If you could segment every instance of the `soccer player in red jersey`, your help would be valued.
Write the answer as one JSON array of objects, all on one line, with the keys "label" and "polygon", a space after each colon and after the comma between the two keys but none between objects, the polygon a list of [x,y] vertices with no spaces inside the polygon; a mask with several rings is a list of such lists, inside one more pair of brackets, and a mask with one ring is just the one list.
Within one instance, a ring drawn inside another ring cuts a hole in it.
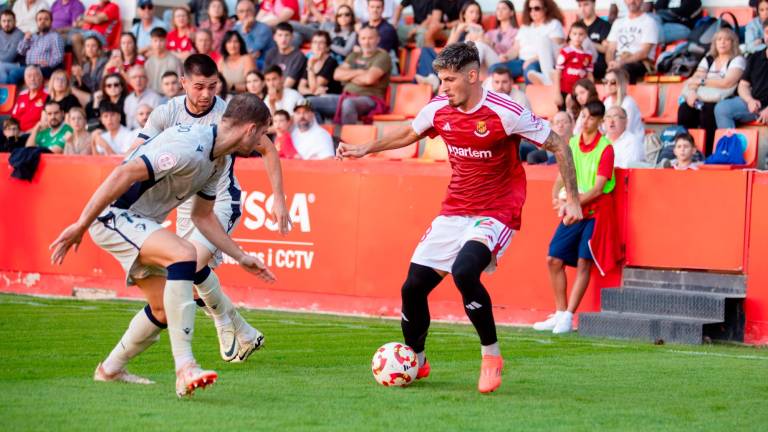
[{"label": "soccer player in red jersey", "polygon": [[478,390],[483,393],[491,392],[500,386],[503,362],[498,344],[490,296],[479,279],[483,271],[491,272],[508,245],[513,234],[520,226],[520,218],[526,191],[525,173],[518,156],[519,140],[524,138],[555,154],[567,192],[566,204],[560,209],[564,224],[569,225],[582,219],[572,155],[567,143],[549,128],[549,124],[514,102],[507,96],[483,89],[479,78],[480,66],[477,50],[472,43],[458,43],[446,47],[433,62],[433,66],[442,82],[441,93],[424,107],[410,126],[376,141],[358,146],[342,143],[337,150],[337,157],[361,157],[369,153],[404,147],[426,136],[441,136],[446,144],[452,169],[452,176],[441,211],[423,236],[413,255],[406,280],[402,288],[402,329],[406,343],[414,349],[419,359],[418,379],[428,376],[430,368],[425,355],[425,343],[430,321],[427,296],[449,272],[462,295],[466,312],[480,337],[482,358]]}]

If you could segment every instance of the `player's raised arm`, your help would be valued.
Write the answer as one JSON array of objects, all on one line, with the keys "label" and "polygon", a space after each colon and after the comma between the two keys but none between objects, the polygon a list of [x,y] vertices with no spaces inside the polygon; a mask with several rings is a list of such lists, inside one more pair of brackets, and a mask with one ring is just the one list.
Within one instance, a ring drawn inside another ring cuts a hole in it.
[{"label": "player's raised arm", "polygon": [[247,271],[257,276],[267,282],[274,282],[276,278],[272,272],[266,267],[262,261],[255,257],[246,254],[229,236],[224,230],[220,223],[213,212],[214,200],[202,194],[198,193],[194,200],[191,216],[192,221],[204,236],[219,249],[236,260]]},{"label": "player's raised arm", "polygon": [[577,222],[583,218],[579,196],[573,159],[571,150],[567,143],[555,131],[550,131],[549,135],[543,144],[543,149],[553,152],[558,164],[561,176],[565,185],[567,196],[565,205],[561,207],[560,213],[563,218],[563,224],[568,225]]},{"label": "player's raised arm", "polygon": [[380,139],[361,145],[354,145],[346,143],[340,143],[337,149],[337,158],[341,159],[347,157],[359,158],[371,153],[400,148],[407,146],[419,140],[422,137],[416,133],[410,125],[406,125],[391,134],[387,135]]},{"label": "player's raised arm", "polygon": [[61,264],[69,249],[73,246],[77,249],[85,232],[98,215],[111,203],[126,192],[135,183],[150,179],[150,172],[144,159],[136,159],[123,164],[114,169],[111,173],[99,187],[89,200],[77,221],[65,229],[49,247],[53,252],[51,258],[52,264]]},{"label": "player's raised arm", "polygon": [[291,229],[291,224],[287,206],[285,200],[285,194],[283,186],[283,178],[279,154],[272,141],[265,135],[263,135],[260,144],[255,148],[262,155],[272,188],[274,200],[272,209],[273,215],[278,223],[280,233],[286,235]]}]

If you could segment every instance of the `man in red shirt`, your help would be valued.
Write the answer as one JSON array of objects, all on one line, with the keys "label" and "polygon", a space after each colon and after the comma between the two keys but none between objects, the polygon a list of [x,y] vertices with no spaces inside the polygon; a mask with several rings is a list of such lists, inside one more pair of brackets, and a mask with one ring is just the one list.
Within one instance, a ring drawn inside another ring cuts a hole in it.
[{"label": "man in red shirt", "polygon": [[109,0],[102,0],[91,5],[86,11],[82,18],[75,23],[76,27],[79,27],[80,31],[74,31],[71,36],[74,53],[78,60],[83,59],[83,52],[84,40],[91,36],[96,36],[102,42],[102,46],[109,49],[117,47],[120,35],[120,13],[119,6]]},{"label": "man in red shirt", "polygon": [[300,21],[299,4],[297,0],[263,0],[257,15],[257,20],[274,28],[278,23],[287,22],[291,20]]},{"label": "man in red shirt", "polygon": [[522,209],[525,198],[525,172],[518,157],[519,139],[524,138],[555,154],[568,191],[566,202],[561,211],[565,224],[572,224],[582,218],[571,151],[565,141],[550,129],[549,124],[513,101],[506,95],[484,90],[481,85],[479,54],[473,44],[457,43],[444,48],[432,65],[441,80],[442,95],[436,97],[422,109],[410,126],[371,143],[358,146],[341,143],[337,151],[338,157],[361,157],[369,153],[407,146],[427,136],[441,136],[446,144],[453,172],[440,214],[427,230],[413,254],[407,278],[402,288],[402,329],[406,343],[414,349],[419,359],[418,379],[429,376],[430,366],[425,357],[425,343],[430,321],[427,296],[440,282],[450,272],[463,298],[466,313],[480,336],[482,359],[478,390],[483,393],[491,392],[500,386],[503,362],[498,344],[490,296],[480,281],[481,272],[492,272],[515,231],[519,229]]},{"label": "man in red shirt", "polygon": [[47,96],[43,88],[43,76],[39,67],[35,65],[26,66],[24,73],[24,82],[27,89],[19,93],[12,111],[11,116],[19,121],[20,129],[23,133],[30,130],[40,121]]}]

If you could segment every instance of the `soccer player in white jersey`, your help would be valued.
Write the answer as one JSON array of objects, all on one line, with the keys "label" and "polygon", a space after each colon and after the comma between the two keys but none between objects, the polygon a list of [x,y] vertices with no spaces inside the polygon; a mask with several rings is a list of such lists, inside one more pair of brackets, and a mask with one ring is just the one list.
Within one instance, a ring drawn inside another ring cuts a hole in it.
[{"label": "soccer player in white jersey", "polygon": [[[214,94],[218,80],[216,63],[208,56],[203,54],[193,54],[184,61],[184,74],[181,79],[185,94],[174,98],[153,110],[145,126],[140,132],[134,145],[137,145],[167,129],[179,124],[217,124],[226,108],[226,102]],[[195,284],[199,297],[198,303],[214,321],[219,341],[220,356],[226,361],[240,362],[246,360],[250,354],[262,346],[264,339],[262,333],[248,324],[237,311],[228,296],[215,284],[215,288],[202,287],[196,279]],[[197,270],[207,272],[219,265],[223,259],[221,253],[194,225],[190,217],[193,201],[187,201],[177,209],[176,231],[179,236],[190,241],[197,251]],[[231,233],[239,221],[241,213],[240,206],[241,188],[234,174],[234,155],[227,159],[226,172],[221,178],[217,191],[214,212],[227,233]],[[281,233],[286,234],[290,228],[288,213],[285,203],[280,162],[276,155],[268,155],[264,158],[275,198],[274,209]]]},{"label": "soccer player in white jersey", "polygon": [[[149,384],[150,380],[128,373],[125,368],[126,363],[154,343],[166,321],[169,333],[177,377],[176,390],[178,396],[189,395],[197,388],[212,384],[217,378],[216,372],[201,369],[194,359],[191,343],[194,329],[195,305],[193,294],[193,280],[201,278],[201,273],[196,271],[196,250],[190,242],[161,227],[168,213],[189,198],[194,197],[191,216],[196,226],[212,243],[237,260],[241,267],[268,282],[274,281],[274,276],[258,258],[248,255],[228,236],[213,210],[220,177],[226,174],[225,167],[230,154],[249,155],[255,150],[266,156],[277,152],[273,145],[260,139],[270,124],[269,110],[257,96],[247,94],[234,97],[219,125],[180,125],[167,130],[142,145],[111,173],[90,199],[77,222],[66,228],[52,244],[52,262],[60,265],[71,246],[78,247],[87,229],[96,244],[117,258],[126,273],[126,280],[129,285],[138,285],[145,295],[151,308],[142,310],[133,318],[121,340],[105,361],[98,365],[94,377],[97,381],[118,381]],[[219,284],[211,272],[199,286]]]},{"label": "soccer player in white jersey", "polygon": [[426,378],[431,369],[425,355],[425,343],[430,323],[427,296],[450,272],[462,296],[466,314],[480,337],[482,358],[478,390],[482,393],[490,393],[500,386],[503,366],[492,310],[491,298],[480,280],[481,273],[493,271],[515,232],[520,229],[520,218],[525,197],[525,172],[518,157],[519,140],[523,138],[555,153],[569,198],[560,211],[566,225],[582,219],[571,151],[565,141],[550,129],[549,124],[514,102],[508,96],[482,89],[479,77],[480,64],[477,50],[472,43],[458,43],[446,47],[432,64],[441,81],[441,94],[422,109],[410,126],[376,141],[358,146],[342,143],[337,150],[338,157],[361,157],[369,153],[407,146],[426,136],[441,136],[446,144],[452,169],[451,181],[439,216],[434,219],[414,252],[406,280],[402,288],[402,314],[401,325],[405,341],[418,354],[419,366],[417,378]]}]

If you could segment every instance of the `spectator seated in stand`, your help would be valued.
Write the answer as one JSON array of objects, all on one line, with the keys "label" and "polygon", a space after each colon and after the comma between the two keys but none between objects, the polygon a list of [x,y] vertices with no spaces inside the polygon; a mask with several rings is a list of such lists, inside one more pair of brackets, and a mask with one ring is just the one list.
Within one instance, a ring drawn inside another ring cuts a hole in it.
[{"label": "spectator seated in stand", "polygon": [[132,90],[125,99],[124,106],[124,110],[127,122],[126,126],[131,129],[136,129],[139,125],[136,119],[138,109],[142,105],[146,105],[152,107],[157,106],[163,103],[163,97],[153,90],[148,88],[148,78],[143,66],[135,65],[129,72],[129,82]]},{"label": "spectator seated in stand", "polygon": [[621,106],[627,114],[628,118],[628,129],[631,133],[642,136],[645,134],[645,127],[639,107],[634,98],[628,94],[628,74],[625,69],[609,69],[604,80],[606,87],[607,97],[603,100],[606,110],[615,105]]},{"label": "spectator seated in stand", "polygon": [[93,149],[91,135],[87,130],[87,121],[85,113],[83,109],[79,107],[73,107],[65,116],[65,123],[72,129],[70,133],[66,134],[64,138],[65,142],[64,154],[75,155],[92,155]]},{"label": "spectator seated in stand", "polygon": [[249,71],[256,69],[256,65],[252,57],[247,53],[245,42],[237,31],[230,31],[225,35],[220,58],[217,65],[219,70],[225,78],[227,82],[229,91],[234,93],[246,91],[246,76]]},{"label": "spectator seated in stand", "polygon": [[153,110],[153,106],[151,106],[145,103],[141,103],[137,108],[134,118],[134,124],[137,126],[133,130],[136,136],[137,136],[145,126],[147,121]]},{"label": "spectator seated in stand", "polygon": [[[550,122],[551,129],[559,135],[563,139],[567,141],[573,135],[574,121],[572,116],[569,112],[563,111],[558,111],[552,118]],[[540,164],[552,164],[557,163],[553,153],[538,148],[527,153],[526,158],[526,162],[531,165]]]},{"label": "spectator seated in stand", "polygon": [[594,49],[597,56],[595,59],[594,70],[594,80],[601,80],[604,78],[607,68],[605,57],[605,53],[609,45],[607,39],[611,29],[611,24],[597,16],[595,9],[595,0],[577,0],[578,10],[580,19],[576,22],[582,23],[587,27],[587,31],[590,42],[588,49]]},{"label": "spectator seated in stand", "polygon": [[[420,47],[424,45],[424,37],[429,27],[430,20],[429,19],[434,7],[434,0],[402,0],[396,6],[391,23],[396,29],[401,44],[413,42]],[[410,6],[412,9],[413,24],[400,24],[403,10]]]},{"label": "spectator seated in stand", "polygon": [[613,106],[608,109],[604,118],[603,127],[605,135],[612,143],[615,157],[614,162],[614,166],[618,168],[626,168],[637,167],[646,165],[645,156],[644,135],[638,135],[631,132],[627,129],[628,120],[626,111],[620,106]]},{"label": "spectator seated in stand", "polygon": [[143,56],[138,53],[135,36],[131,32],[126,32],[121,35],[119,49],[113,50],[110,58],[105,68],[105,74],[118,73],[122,75],[124,80],[130,81],[128,73],[131,68],[137,65],[143,66],[147,60]]},{"label": "spectator seated in stand", "polygon": [[63,69],[58,69],[52,73],[48,83],[48,96],[45,102],[53,101],[58,102],[65,116],[73,107],[82,107],[77,97],[73,96],[69,79],[66,73]]},{"label": "spectator seated in stand", "polygon": [[19,125],[19,121],[14,118],[8,118],[3,121],[3,132],[1,137],[0,135],[0,153],[9,153],[18,148],[25,147],[29,135],[21,135],[21,131]]},{"label": "spectator seated in stand", "polygon": [[577,22],[573,24],[569,30],[568,44],[561,49],[557,58],[555,70],[553,73],[553,85],[556,104],[562,109],[565,105],[565,100],[568,94],[572,92],[575,84],[581,79],[587,79],[594,81],[593,70],[594,72],[594,58],[592,54],[585,49],[585,42],[588,38],[586,25]]},{"label": "spectator seated in stand", "polygon": [[166,44],[168,51],[175,55],[182,61],[186,59],[193,51],[192,37],[195,29],[191,21],[191,15],[188,8],[184,7],[177,7],[173,9],[172,16],[171,29],[167,35]]},{"label": "spectator seated in stand", "polygon": [[362,27],[366,26],[376,28],[379,35],[379,40],[378,47],[388,53],[392,58],[393,64],[396,65],[399,45],[399,40],[396,29],[383,17],[384,7],[384,0],[367,0],[367,5],[368,19],[359,21],[356,30],[359,32]]},{"label": "spectator seated in stand", "polygon": [[341,85],[333,76],[338,64],[334,58],[330,55],[330,35],[324,31],[320,30],[312,37],[310,57],[307,62],[307,66],[304,74],[299,82],[298,91],[305,96],[317,96],[327,94],[340,94],[342,90]]},{"label": "spectator seated in stand", "polygon": [[76,22],[71,35],[71,39],[74,57],[79,60],[84,59],[83,50],[85,38],[94,37],[98,38],[102,47],[111,48],[117,45],[120,32],[120,10],[118,5],[108,0],[101,0],[90,5],[81,19]]},{"label": "spectator seated in stand", "polygon": [[701,0],[656,0],[654,5],[655,13],[652,15],[656,21],[660,31],[659,36],[659,42],[663,45],[669,44],[677,41],[686,40],[694,27],[698,19],[702,17],[703,10]]},{"label": "spectator seated in stand", "polygon": [[587,103],[595,101],[600,102],[600,100],[595,83],[587,79],[584,79],[577,81],[573,88],[572,93],[567,97],[566,102],[567,111],[571,114],[572,118],[576,118],[572,133],[576,135],[580,134],[583,123],[583,111],[582,109]]},{"label": "spectator seated in stand", "polygon": [[72,128],[64,122],[64,113],[58,103],[54,101],[50,101],[45,104],[43,113],[39,122],[30,132],[29,140],[27,142],[27,146],[35,146],[45,148],[54,153],[60,154],[64,152],[65,148],[65,135],[72,133]]},{"label": "spectator seated in stand", "polygon": [[33,33],[37,31],[36,14],[41,10],[49,10],[49,4],[47,0],[18,0],[13,3],[12,11],[14,12],[17,25],[20,30],[24,33]]},{"label": "spectator seated in stand", "polygon": [[330,134],[323,128],[318,125],[310,104],[308,101],[303,101],[295,107],[295,111],[293,115],[294,125],[291,135],[291,142],[298,155],[298,158],[306,160],[313,159],[328,159],[333,158],[335,154],[333,140]]},{"label": "spectator seated in stand", "polygon": [[22,133],[27,133],[39,122],[44,108],[45,101],[48,95],[43,88],[43,77],[39,67],[34,65],[26,67],[24,73],[24,82],[26,89],[20,92],[17,97],[11,115],[14,119],[18,120],[20,129]]},{"label": "spectator seated in stand", "polygon": [[628,14],[626,18],[619,18],[613,24],[608,38],[609,46],[606,52],[607,65],[609,69],[623,69],[628,73],[630,82],[633,84],[648,73],[654,70],[654,63],[656,51],[656,45],[659,44],[660,32],[657,22],[648,14],[642,11],[642,0],[624,0],[628,9]]},{"label": "spectator seated in stand", "polygon": [[282,70],[279,66],[275,65],[267,69],[264,74],[267,91],[264,101],[269,108],[270,112],[274,113],[279,110],[283,110],[293,115],[294,109],[299,103],[304,101],[304,97],[297,91],[291,88],[285,88],[283,81],[284,79]]},{"label": "spectator seated in stand", "polygon": [[110,106],[120,111],[120,123],[125,126],[127,123],[127,118],[124,109],[126,98],[128,94],[127,85],[120,74],[108,74],[102,79],[100,90],[94,93],[91,102],[85,108],[86,116],[91,126],[98,127],[98,122],[101,116],[100,114],[102,106]]},{"label": "spectator seated in stand", "polygon": [[237,21],[234,26],[233,29],[239,33],[245,41],[247,50],[253,57],[260,69],[264,64],[264,56],[274,45],[272,31],[271,27],[263,23],[256,20],[256,8],[254,4],[251,0],[240,0],[236,6]]},{"label": "spectator seated in stand", "polygon": [[[351,4],[354,8],[355,15],[359,18],[360,21],[368,21],[370,18],[368,14],[369,13],[368,6],[368,0],[352,0],[351,2],[347,0],[341,0],[346,2],[347,4]],[[382,15],[384,19],[389,20],[394,16],[395,6],[396,0],[384,0],[383,4],[384,3]]]},{"label": "spectator seated in stand", "polygon": [[310,41],[315,32],[319,30],[321,25],[326,22],[333,22],[334,14],[333,16],[334,9],[331,0],[304,0],[304,7],[299,20],[291,20],[289,23],[294,27],[294,45],[299,47],[304,43]]},{"label": "spectator seated in stand", "polygon": [[291,116],[286,110],[276,110],[273,115],[273,127],[275,135],[274,144],[278,151],[281,158],[292,159],[299,158],[291,139],[291,131],[293,126]]},{"label": "spectator seated in stand", "polygon": [[283,70],[284,79],[284,83],[286,87],[295,89],[306,69],[307,60],[306,56],[292,45],[293,30],[290,24],[286,23],[281,23],[276,26],[274,36],[274,40],[277,45],[266,54],[264,64],[264,70],[268,69],[272,66],[277,65]]},{"label": "spectator seated in stand", "polygon": [[262,0],[256,19],[260,22],[265,24],[272,28],[276,28],[279,23],[287,23],[292,20],[296,21],[300,20],[300,10],[298,0]]},{"label": "spectator seated in stand", "polygon": [[0,83],[6,84],[11,83],[17,83],[23,76],[23,67],[18,77],[13,75],[17,71],[20,66],[17,48],[24,38],[24,33],[16,27],[14,14],[11,10],[7,9],[0,13],[0,53]]},{"label": "spectator seated in stand", "polygon": [[487,63],[503,63],[513,59],[513,55],[516,55],[513,49],[516,36],[519,30],[514,5],[510,0],[501,0],[497,3],[495,12],[496,20],[496,27],[484,34],[484,44],[492,49],[495,57],[489,58]]},{"label": "spectator seated in stand", "polygon": [[676,170],[698,170],[701,162],[694,162],[694,156],[697,150],[694,142],[694,138],[688,133],[681,133],[675,137],[674,146],[674,151],[675,159],[669,162],[669,167],[673,168]]},{"label": "spectator seated in stand", "polygon": [[500,66],[495,68],[492,74],[484,83],[484,87],[493,91],[509,95],[514,101],[530,110],[530,104],[524,92],[520,90],[514,85],[511,73],[505,66]]},{"label": "spectator seated in stand", "polygon": [[179,75],[174,71],[167,71],[162,75],[161,80],[161,94],[163,98],[163,103],[164,103],[173,98],[182,94],[183,94],[183,90],[180,81]]},{"label": "spectator seated in stand", "polygon": [[[233,30],[235,24],[234,20],[230,18],[228,8],[226,2],[222,0],[212,0],[208,2],[207,13],[207,18],[199,23],[197,35],[202,30],[208,31],[212,39],[212,46],[211,51],[218,53],[221,49],[224,37],[227,31]],[[213,61],[217,61],[216,57]],[[199,49],[197,52],[200,53]]]},{"label": "spectator seated in stand", "polygon": [[261,72],[255,70],[251,70],[246,76],[246,91],[256,95],[262,99],[266,98],[266,90],[267,92],[264,76]]},{"label": "spectator seated in stand", "polygon": [[178,77],[182,72],[182,62],[174,55],[168,52],[166,48],[166,42],[167,32],[161,28],[156,28],[151,31],[151,43],[152,49],[144,66],[149,78],[149,87],[157,92],[162,92],[161,80],[165,73],[169,71],[174,71]]},{"label": "spectator seated in stand", "polygon": [[334,74],[335,79],[344,83],[342,95],[327,95],[312,97],[311,104],[317,113],[327,120],[333,119],[336,124],[354,124],[359,122],[363,117],[386,112],[388,108],[385,100],[391,69],[391,59],[389,55],[378,47],[378,32],[375,28],[365,27],[358,33],[361,51],[350,54],[342,65],[337,68]]},{"label": "spectator seated in stand", "polygon": [[743,51],[747,54],[751,54],[762,50],[766,48],[766,46],[763,34],[763,23],[768,21],[768,0],[759,0],[755,6],[755,18],[746,25],[744,38],[745,42]]},{"label": "spectator seated in stand", "polygon": [[321,25],[321,29],[327,31],[331,37],[331,44],[330,49],[335,60],[341,64],[352,51],[356,45],[357,39],[355,15],[352,8],[346,4],[342,4],[336,8],[335,21],[326,23]]},{"label": "spectator seated in stand", "polygon": [[55,0],[51,5],[50,9],[52,16],[52,29],[60,34],[64,38],[69,38],[71,32],[76,25],[79,18],[85,14],[85,7],[80,0]]},{"label": "spectator seated in stand", "polygon": [[[48,78],[54,70],[62,65],[64,53],[64,41],[60,35],[56,32],[51,30],[52,16],[49,10],[41,10],[36,15],[37,29],[36,33],[26,33],[23,40],[19,43],[17,51],[20,55],[24,56],[26,65],[36,65],[40,67],[44,77]],[[9,79],[18,78],[23,74],[23,66],[19,66],[15,71],[9,71]],[[11,82],[15,84],[18,82]]]},{"label": "spectator seated in stand", "polygon": [[[739,82],[737,90],[738,97],[727,99],[720,102],[715,106],[715,115],[717,128],[731,129],[736,127],[736,122],[748,122],[757,121],[764,125],[768,125],[768,50],[764,49],[749,56],[746,68]],[[768,20],[763,25],[763,35],[764,41],[768,46]]]},{"label": "spectator seated in stand", "polygon": [[151,31],[156,28],[161,28],[168,31],[168,26],[166,22],[154,15],[154,6],[152,0],[138,0],[137,5],[139,21],[132,26],[131,31],[136,39],[136,43],[139,54],[147,56],[151,49]]},{"label": "spectator seated in stand", "polygon": [[207,29],[198,29],[194,35],[194,42],[193,44],[195,53],[205,54],[212,58],[217,64],[222,59],[220,48],[214,49],[213,36],[211,31]]},{"label": "spectator seated in stand", "polygon": [[109,59],[102,54],[101,43],[97,37],[89,37],[85,40],[84,49],[85,63],[73,64],[71,71],[73,81],[72,90],[82,105],[86,105],[91,98],[92,94],[99,90],[101,81]]},{"label": "spectator seated in stand", "polygon": [[119,108],[109,103],[105,103],[100,110],[100,121],[105,130],[97,130],[92,133],[93,150],[93,154],[106,155],[122,155],[126,153],[134,140],[135,136],[128,128],[121,124],[121,117],[124,113]]}]

